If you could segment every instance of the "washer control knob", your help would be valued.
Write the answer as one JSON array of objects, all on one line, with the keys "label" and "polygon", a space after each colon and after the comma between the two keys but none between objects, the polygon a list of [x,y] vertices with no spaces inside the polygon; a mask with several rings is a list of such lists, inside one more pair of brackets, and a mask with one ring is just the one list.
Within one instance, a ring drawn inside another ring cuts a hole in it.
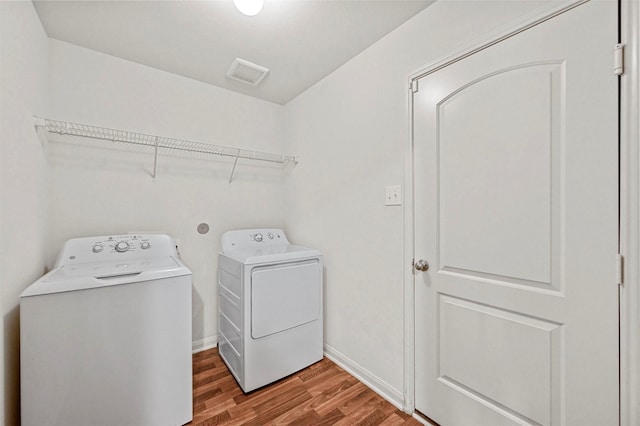
[{"label": "washer control knob", "polygon": [[115,250],[118,252],[122,253],[128,251],[130,247],[129,243],[125,241],[119,241],[115,246]]},{"label": "washer control knob", "polygon": [[149,242],[143,241],[145,242],[142,242],[140,246],[142,250],[143,249],[149,249],[151,247]]},{"label": "washer control knob", "polygon": [[267,238],[270,240],[272,240],[274,238],[274,234],[270,232],[267,234]]},{"label": "washer control knob", "polygon": [[92,252],[95,253],[99,253],[103,251],[103,246],[99,244],[97,244],[92,247]]},{"label": "washer control knob", "polygon": [[257,242],[261,242],[263,239],[263,235],[260,233],[258,233],[254,235],[254,240]]}]

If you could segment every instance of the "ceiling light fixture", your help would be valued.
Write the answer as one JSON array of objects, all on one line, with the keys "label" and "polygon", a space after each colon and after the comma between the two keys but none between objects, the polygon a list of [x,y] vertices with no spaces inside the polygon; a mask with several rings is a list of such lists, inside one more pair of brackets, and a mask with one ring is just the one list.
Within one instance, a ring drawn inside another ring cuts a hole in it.
[{"label": "ceiling light fixture", "polygon": [[236,7],[239,11],[245,15],[249,16],[253,16],[258,14],[263,8],[264,0],[233,0]]}]

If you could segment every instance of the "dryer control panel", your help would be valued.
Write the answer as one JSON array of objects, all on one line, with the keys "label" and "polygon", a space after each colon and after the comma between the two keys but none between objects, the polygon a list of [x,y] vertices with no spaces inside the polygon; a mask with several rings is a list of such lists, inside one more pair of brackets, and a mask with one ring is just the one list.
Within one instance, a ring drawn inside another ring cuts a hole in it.
[{"label": "dryer control panel", "polygon": [[259,229],[234,230],[226,232],[221,236],[222,244],[222,251],[225,252],[230,250],[256,247],[261,247],[267,245],[288,245],[289,243],[284,233],[281,229],[264,229]]},{"label": "dryer control panel", "polygon": [[102,236],[71,239],[65,243],[56,261],[55,267],[73,263],[106,262],[113,260],[122,260],[135,258],[158,257],[164,257],[168,256],[178,258],[176,246],[172,238],[163,234],[123,234],[125,235]]}]

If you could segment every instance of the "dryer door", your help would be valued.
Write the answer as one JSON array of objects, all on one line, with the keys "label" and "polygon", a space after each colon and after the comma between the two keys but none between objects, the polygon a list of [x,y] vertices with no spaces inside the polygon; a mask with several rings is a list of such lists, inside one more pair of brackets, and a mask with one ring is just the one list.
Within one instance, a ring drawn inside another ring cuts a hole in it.
[{"label": "dryer door", "polygon": [[318,319],[320,314],[321,298],[321,273],[318,259],[259,267],[252,269],[251,278],[251,337],[256,339],[293,328]]}]

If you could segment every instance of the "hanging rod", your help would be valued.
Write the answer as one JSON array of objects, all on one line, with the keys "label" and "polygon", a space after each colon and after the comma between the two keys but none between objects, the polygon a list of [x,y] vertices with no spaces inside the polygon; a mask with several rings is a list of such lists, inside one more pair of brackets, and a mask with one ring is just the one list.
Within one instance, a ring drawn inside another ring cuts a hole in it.
[{"label": "hanging rod", "polygon": [[[167,137],[114,129],[84,124],[55,120],[34,116],[34,125],[39,134],[41,129],[49,133],[74,136],[95,139],[146,146],[155,149],[153,178],[155,174],[158,149],[167,149],[197,153],[216,155],[235,159],[234,167],[230,180],[232,180],[238,158],[282,164],[283,168],[297,164],[297,158],[293,156],[235,148]],[[44,141],[43,148],[47,149]]]}]

